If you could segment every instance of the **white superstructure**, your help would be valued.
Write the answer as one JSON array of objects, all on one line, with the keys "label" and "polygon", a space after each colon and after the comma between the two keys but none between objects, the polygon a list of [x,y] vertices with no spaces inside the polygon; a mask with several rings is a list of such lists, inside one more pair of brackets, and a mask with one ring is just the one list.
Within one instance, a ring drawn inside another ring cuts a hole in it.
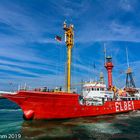
[{"label": "white superstructure", "polygon": [[113,98],[114,93],[112,92],[114,91],[107,91],[106,86],[103,82],[85,82],[83,85],[82,95],[83,97],[89,99],[89,98],[93,99],[91,98],[97,98],[95,97],[100,98]]}]

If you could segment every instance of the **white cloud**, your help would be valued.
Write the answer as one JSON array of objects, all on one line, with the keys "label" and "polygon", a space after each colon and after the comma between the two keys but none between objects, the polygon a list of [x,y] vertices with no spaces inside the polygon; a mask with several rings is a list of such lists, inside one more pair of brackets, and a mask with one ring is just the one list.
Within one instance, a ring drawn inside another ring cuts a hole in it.
[{"label": "white cloud", "polygon": [[123,10],[128,11],[133,11],[133,9],[132,0],[120,0],[120,6]]},{"label": "white cloud", "polygon": [[[129,26],[119,24],[114,21],[110,24],[110,27],[111,31],[115,34],[119,34],[118,35],[118,36],[127,35],[131,33],[132,33],[132,28]],[[116,36],[117,36],[117,35],[116,35]]]}]

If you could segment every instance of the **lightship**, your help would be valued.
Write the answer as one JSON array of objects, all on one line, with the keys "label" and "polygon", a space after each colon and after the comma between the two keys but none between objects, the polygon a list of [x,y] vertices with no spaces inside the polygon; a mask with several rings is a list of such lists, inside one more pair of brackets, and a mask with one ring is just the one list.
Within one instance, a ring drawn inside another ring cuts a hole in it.
[{"label": "lightship", "polygon": [[105,67],[107,71],[108,77],[108,87],[105,85],[102,74],[100,76],[100,80],[95,82],[89,81],[91,82],[84,82],[83,87],[82,94],[74,93],[71,90],[71,56],[72,50],[74,43],[74,33],[73,29],[74,27],[73,25],[69,25],[69,26],[64,22],[63,28],[65,32],[65,41],[67,48],[67,81],[66,85],[67,85],[66,91],[57,91],[59,90],[52,92],[52,91],[24,90],[20,90],[18,91],[14,94],[3,94],[4,97],[16,103],[22,109],[23,113],[23,118],[27,120],[34,119],[60,119],[73,118],[82,117],[95,116],[109,114],[113,114],[127,112],[140,109],[140,95],[138,91],[135,93],[133,95],[126,91],[125,90],[121,91],[114,86],[113,87],[112,80],[112,70],[113,68],[112,57],[106,57]]}]

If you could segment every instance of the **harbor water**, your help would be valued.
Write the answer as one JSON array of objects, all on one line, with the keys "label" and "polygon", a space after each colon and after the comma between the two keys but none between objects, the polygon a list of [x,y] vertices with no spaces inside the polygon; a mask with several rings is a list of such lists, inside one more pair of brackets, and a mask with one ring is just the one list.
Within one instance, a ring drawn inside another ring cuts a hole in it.
[{"label": "harbor water", "polygon": [[31,140],[35,139],[36,140],[119,140],[133,140],[140,139],[140,111],[135,111],[127,113],[122,114],[110,115],[94,117],[89,117],[73,119],[57,120],[37,120],[27,121],[23,120],[22,115],[22,110],[15,104],[11,102],[6,99],[0,99],[0,140],[3,139],[14,139]]}]

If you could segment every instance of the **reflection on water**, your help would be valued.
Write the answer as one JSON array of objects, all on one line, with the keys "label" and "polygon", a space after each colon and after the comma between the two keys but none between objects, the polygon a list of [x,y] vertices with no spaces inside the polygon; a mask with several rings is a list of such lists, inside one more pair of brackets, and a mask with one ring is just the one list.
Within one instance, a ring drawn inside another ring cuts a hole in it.
[{"label": "reflection on water", "polygon": [[115,140],[119,139],[127,140],[140,139],[140,133],[139,135],[140,125],[140,112],[138,111],[123,114],[111,115],[102,116],[96,117],[89,117],[73,119],[59,120],[42,120],[24,121],[22,118],[22,111],[14,106],[14,109],[4,108],[0,108],[0,135],[5,134],[15,134],[19,133],[22,135],[22,139],[25,140],[30,140],[34,139],[39,140],[95,140]]},{"label": "reflection on water", "polygon": [[[110,119],[111,117],[113,121],[113,117],[111,116],[110,116],[103,118],[82,118],[65,120],[49,121],[33,120],[35,121],[24,121],[22,125],[22,134],[23,134],[25,139],[31,139],[32,137],[40,139],[62,139],[72,140],[87,139],[95,139],[98,137],[97,130],[101,134],[102,130],[104,134],[108,133],[108,130],[106,129],[109,129],[113,126],[110,126]],[[100,136],[100,137],[101,138],[103,136]],[[106,121],[103,120],[106,119]],[[113,131],[112,133],[114,133]]]},{"label": "reflection on water", "polygon": [[[49,121],[42,120],[26,121],[23,122],[21,132],[23,136],[24,139],[30,139],[34,138],[39,139],[49,139],[53,140],[57,139],[64,140],[83,140],[106,139],[129,139],[140,138],[139,134],[140,126],[136,127],[133,119],[134,115],[130,113],[131,114],[116,115],[112,115],[96,117],[81,118],[65,120]],[[138,124],[139,118],[135,118]],[[128,118],[129,115],[129,120]],[[140,113],[139,116],[140,117]]]}]

